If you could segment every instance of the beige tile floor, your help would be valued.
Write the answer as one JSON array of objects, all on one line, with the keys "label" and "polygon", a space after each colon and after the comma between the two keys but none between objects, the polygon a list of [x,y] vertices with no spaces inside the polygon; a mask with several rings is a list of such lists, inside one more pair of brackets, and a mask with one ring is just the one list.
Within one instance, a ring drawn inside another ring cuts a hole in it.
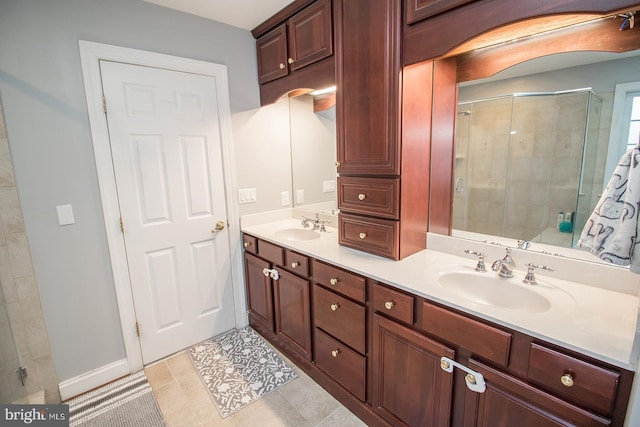
[{"label": "beige tile floor", "polygon": [[261,427],[292,426],[298,427],[311,426],[327,427],[331,426],[350,427],[366,426],[366,425],[292,363],[288,361],[298,374],[297,378],[224,419],[220,416],[186,352],[182,352],[146,367],[145,372],[161,410],[169,427],[212,426],[257,426]]}]

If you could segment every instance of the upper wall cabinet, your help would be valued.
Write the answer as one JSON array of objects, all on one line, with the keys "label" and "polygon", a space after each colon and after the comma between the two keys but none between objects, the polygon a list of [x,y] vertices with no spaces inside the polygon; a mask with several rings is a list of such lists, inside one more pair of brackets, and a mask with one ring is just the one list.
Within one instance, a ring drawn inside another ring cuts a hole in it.
[{"label": "upper wall cabinet", "polygon": [[331,85],[335,83],[335,63],[333,59],[333,35],[332,4],[331,0],[317,0],[313,3],[306,0],[299,0],[292,3],[275,16],[252,31],[256,41],[259,82],[261,86],[261,100],[263,105],[271,103],[284,94],[293,90],[302,88],[315,89]]},{"label": "upper wall cabinet", "polygon": [[461,5],[475,1],[476,0],[406,0],[406,19],[409,24],[422,20]]}]

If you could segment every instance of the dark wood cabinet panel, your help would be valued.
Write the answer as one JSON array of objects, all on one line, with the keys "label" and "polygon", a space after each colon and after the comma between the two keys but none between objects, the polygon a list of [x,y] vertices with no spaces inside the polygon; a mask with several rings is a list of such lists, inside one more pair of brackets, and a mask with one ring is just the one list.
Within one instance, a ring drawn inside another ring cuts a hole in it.
[{"label": "dark wood cabinet panel", "polygon": [[286,25],[282,24],[256,41],[256,45],[258,61],[258,75],[259,83],[263,84],[281,77],[286,76],[289,72],[287,65],[287,48]]},{"label": "dark wood cabinet panel", "polygon": [[274,282],[274,295],[275,331],[283,340],[287,341],[292,348],[310,360],[312,356],[310,302],[310,285],[309,281],[279,269],[279,279]]},{"label": "dark wood cabinet panel", "polygon": [[534,343],[531,347],[528,375],[529,379],[550,391],[572,402],[591,408],[604,415],[610,415],[612,411],[620,378],[618,373],[605,369]]},{"label": "dark wood cabinet panel", "polygon": [[331,0],[319,0],[298,13],[288,20],[288,27],[289,57],[287,61],[291,70],[296,70],[333,54],[333,41]]},{"label": "dark wood cabinet panel", "polygon": [[338,0],[336,16],[336,66],[338,87],[336,109],[337,116],[338,172],[342,174],[367,175],[400,175],[399,139],[400,103],[400,70],[401,0],[372,1],[366,0]]},{"label": "dark wood cabinet panel", "polygon": [[292,272],[301,276],[307,277],[310,275],[309,268],[309,258],[306,256],[290,250],[285,248],[285,262],[284,267],[291,272]]},{"label": "dark wood cabinet panel", "polygon": [[365,355],[366,351],[365,317],[366,313],[365,307],[347,299],[321,287],[316,285],[313,292],[313,303],[314,325],[323,330],[360,353]]},{"label": "dark wood cabinet panel", "polygon": [[258,240],[258,255],[277,265],[282,266],[284,263],[284,249],[279,246],[273,244],[262,240]]},{"label": "dark wood cabinet panel", "polygon": [[381,313],[410,325],[414,322],[414,297],[379,284],[375,282],[372,287],[372,308]]},{"label": "dark wood cabinet panel", "polygon": [[347,214],[341,212],[339,215],[339,242],[341,245],[389,258],[399,259],[399,221],[386,219],[374,218],[364,216]]},{"label": "dark wood cabinet panel", "polygon": [[338,207],[341,212],[348,212],[367,215],[377,216],[392,219],[399,219],[399,204],[400,178],[369,178],[342,176],[338,178]]},{"label": "dark wood cabinet panel", "polygon": [[406,22],[410,24],[446,11],[464,4],[470,3],[477,0],[405,0],[406,16]]},{"label": "dark wood cabinet panel", "polygon": [[452,399],[453,375],[442,370],[440,366],[440,357],[445,356],[453,359],[455,355],[453,350],[410,329],[378,315],[373,315],[373,339],[372,360],[373,404],[376,411],[392,425],[423,426],[444,427],[449,425]]},{"label": "dark wood cabinet panel", "polygon": [[314,281],[330,289],[335,292],[362,303],[365,303],[365,278],[361,276],[322,262],[313,259],[312,262],[312,275]]},{"label": "dark wood cabinet panel", "polygon": [[317,366],[331,376],[337,382],[363,402],[366,396],[366,358],[320,330],[316,329],[315,336],[315,358]]},{"label": "dark wood cabinet panel", "polygon": [[480,394],[467,390],[464,409],[464,427],[483,426],[501,427],[520,426],[542,427],[551,426],[577,426],[586,427],[607,426],[611,425],[611,420],[597,415],[566,402],[542,391],[520,380],[474,360],[469,360],[469,367],[483,375],[486,381],[487,388],[485,392]]},{"label": "dark wood cabinet panel", "polygon": [[260,322],[272,332],[274,329],[273,294],[271,279],[262,272],[266,268],[270,268],[270,264],[266,261],[255,256],[245,252],[244,258],[245,264],[245,278],[247,293],[248,306],[251,317],[256,321]]}]

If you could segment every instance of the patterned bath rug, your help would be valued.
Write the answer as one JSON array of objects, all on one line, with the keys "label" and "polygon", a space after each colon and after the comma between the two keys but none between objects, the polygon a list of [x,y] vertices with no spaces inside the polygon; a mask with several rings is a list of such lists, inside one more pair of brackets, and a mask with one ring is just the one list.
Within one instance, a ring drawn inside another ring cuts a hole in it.
[{"label": "patterned bath rug", "polygon": [[255,401],[297,377],[296,373],[252,328],[248,327],[239,330],[235,330],[210,340],[205,341],[190,348],[189,353],[195,367],[208,390],[222,418],[227,417],[247,405]]},{"label": "patterned bath rug", "polygon": [[69,405],[70,426],[95,427],[136,427],[143,426],[147,427],[166,426],[165,421],[145,375],[143,371],[136,373],[110,383],[97,389],[64,402]]}]

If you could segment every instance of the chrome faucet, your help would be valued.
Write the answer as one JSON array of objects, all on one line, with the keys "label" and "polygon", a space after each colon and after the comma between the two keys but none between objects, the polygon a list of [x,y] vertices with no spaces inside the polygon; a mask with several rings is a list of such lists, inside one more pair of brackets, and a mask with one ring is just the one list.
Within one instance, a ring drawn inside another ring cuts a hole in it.
[{"label": "chrome faucet", "polygon": [[536,285],[537,283],[534,273],[534,269],[540,269],[545,271],[552,272],[554,271],[554,269],[550,267],[542,265],[537,265],[532,263],[528,263],[527,265],[528,269],[527,273],[523,281],[523,283],[531,285]]},{"label": "chrome faucet", "polygon": [[511,255],[511,249],[506,247],[506,254],[502,260],[496,260],[492,265],[492,271],[497,271],[499,276],[507,278],[513,277],[513,270],[515,267],[515,263]]},{"label": "chrome faucet", "polygon": [[318,230],[322,232],[326,232],[326,226],[324,225],[330,222],[326,220],[321,220],[318,213],[316,213],[315,218],[316,219],[311,219],[304,216],[302,218],[302,225],[305,229],[306,228],[312,227],[313,231]]}]

